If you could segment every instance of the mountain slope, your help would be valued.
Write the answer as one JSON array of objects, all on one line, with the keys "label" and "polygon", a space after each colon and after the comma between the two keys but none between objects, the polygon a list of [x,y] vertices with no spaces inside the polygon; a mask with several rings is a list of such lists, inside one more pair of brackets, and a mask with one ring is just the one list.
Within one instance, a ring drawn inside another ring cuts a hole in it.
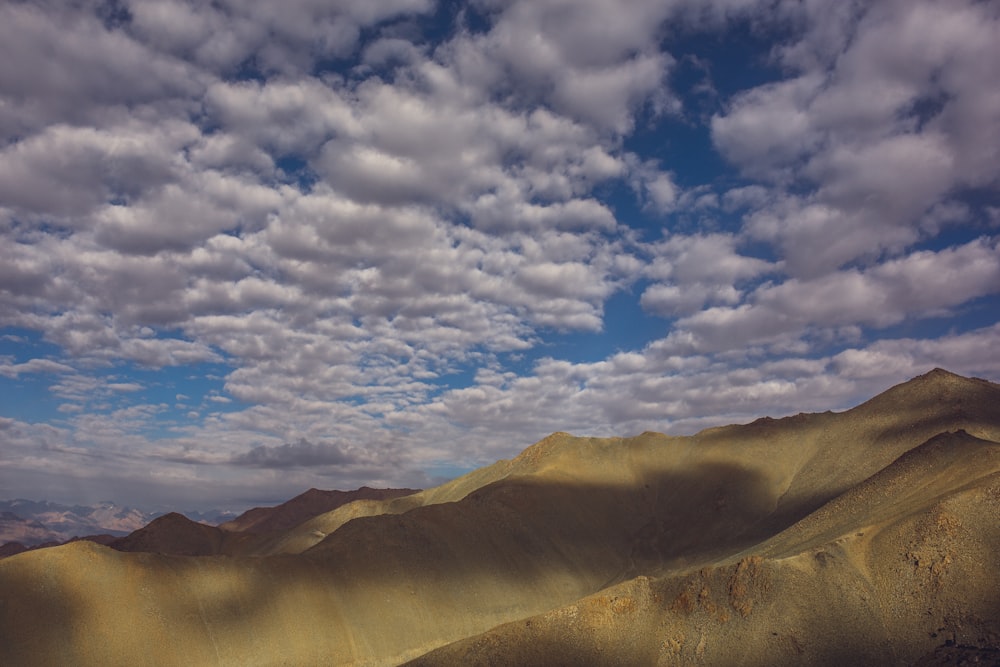
[{"label": "mountain slope", "polygon": [[251,535],[227,532],[215,527],[193,521],[181,514],[172,512],[157,518],[145,526],[124,537],[118,539],[108,545],[119,551],[130,552],[145,552],[185,556],[207,556],[231,553],[238,550],[243,542],[252,539]]},{"label": "mountain slope", "polygon": [[236,532],[250,531],[255,532],[271,532],[287,530],[311,518],[357,500],[385,500],[416,493],[417,489],[375,489],[364,486],[352,491],[322,490],[313,488],[275,507],[256,507],[231,520],[219,525],[220,529]]},{"label": "mountain slope", "polygon": [[542,615],[512,622],[437,650],[410,663],[416,666],[498,664],[539,665],[562,664],[645,664],[776,665],[911,664],[944,642],[995,647],[1000,640],[1000,602],[996,594],[996,574],[1000,561],[1000,444],[959,433],[941,435],[908,453],[882,471],[763,544],[693,571],[650,578],[643,575]]},{"label": "mountain slope", "polygon": [[126,536],[112,542],[108,545],[119,551],[142,552],[189,556],[242,555],[257,553],[262,550],[262,546],[283,537],[284,532],[313,517],[338,507],[362,500],[376,500],[396,498],[414,493],[412,489],[376,489],[363,487],[352,491],[330,491],[311,489],[277,506],[254,508],[233,519],[216,527],[191,520],[179,513],[167,513]]},{"label": "mountain slope", "polygon": [[[642,476],[718,462],[761,477],[760,484],[772,487],[780,500],[769,525],[761,526],[762,534],[799,517],[804,507],[814,508],[870,475],[913,446],[943,431],[967,427],[972,434],[1000,441],[1000,429],[995,424],[995,407],[1000,401],[1000,388],[988,382],[962,377],[937,368],[844,413],[805,414],[783,419],[762,418],[751,424],[709,429],[690,438],[674,438],[650,432],[634,438],[588,439],[557,432],[529,448],[512,461],[501,461],[435,488],[397,499],[357,503],[318,516],[256,549],[255,555],[304,552],[351,520],[361,517],[402,513],[423,505],[459,501],[475,490],[500,481],[521,477],[596,478],[602,483],[611,478],[630,485]],[[721,489],[711,503],[727,502]],[[589,466],[580,460],[589,452],[592,459]],[[671,494],[680,501],[684,494],[678,489]],[[641,471],[638,477],[624,465]]]},{"label": "mountain slope", "polygon": [[86,543],[14,556],[0,563],[0,662],[29,665],[64,664],[344,664],[389,665],[424,656],[422,664],[762,664],[833,663],[855,657],[887,663],[917,659],[951,633],[966,643],[995,641],[1000,632],[993,585],[1000,545],[996,524],[1000,391],[999,386],[934,370],[851,410],[716,428],[688,438],[649,433],[632,438],[593,439],[554,434],[518,455],[431,490],[394,499],[361,501],[329,511],[243,551],[257,556],[194,558],[151,553],[120,553]]}]

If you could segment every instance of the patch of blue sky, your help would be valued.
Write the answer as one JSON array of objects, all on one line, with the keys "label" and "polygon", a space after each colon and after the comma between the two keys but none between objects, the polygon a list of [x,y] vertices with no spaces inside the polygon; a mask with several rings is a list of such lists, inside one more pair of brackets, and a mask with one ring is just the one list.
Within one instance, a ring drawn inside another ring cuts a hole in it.
[{"label": "patch of blue sky", "polygon": [[[664,39],[663,46],[677,59],[689,59],[696,70],[707,65],[708,81],[721,104],[737,93],[784,78],[788,73],[774,58],[773,45],[785,42],[793,30],[791,26],[774,24],[766,25],[744,21],[732,23],[726,31],[707,33],[692,31],[669,34]],[[689,89],[678,92],[697,92],[694,88],[701,83],[693,76],[687,80],[690,84]]]},{"label": "patch of blue sky", "polygon": [[431,485],[437,485],[454,479],[471,472],[478,467],[481,463],[473,465],[463,465],[450,462],[438,462],[424,465],[423,470],[428,477]]},{"label": "patch of blue sky", "polygon": [[[50,390],[51,385],[58,378],[58,374],[51,372],[19,372],[15,374],[0,374],[0,416],[14,417],[26,422],[59,421],[58,407],[63,401],[54,396]],[[14,366],[38,359],[62,363],[66,363],[58,346],[45,340],[40,332],[12,327],[0,329],[0,364]]]},{"label": "patch of blue sky", "polygon": [[643,280],[628,290],[616,292],[604,303],[603,330],[598,332],[584,331],[544,331],[541,342],[529,349],[497,355],[503,371],[511,371],[519,375],[530,374],[539,361],[550,358],[580,364],[600,362],[620,352],[640,351],[648,344],[669,334],[670,320],[650,314],[643,310],[637,299],[646,284]]},{"label": "patch of blue sky", "polygon": [[724,110],[728,101],[734,94],[752,87],[780,80],[784,73],[768,55],[774,39],[774,33],[746,23],[737,23],[724,33],[683,30],[669,30],[662,41],[662,47],[676,59],[670,74],[670,87],[685,103],[679,114],[661,111],[651,106],[637,117],[635,131],[625,139],[625,147],[649,158],[659,159],[666,169],[676,164],[675,178],[678,185],[686,189],[712,182],[717,187],[736,187],[744,183],[735,169],[714,149],[710,127],[711,116]]},{"label": "patch of blue sky", "polygon": [[[143,431],[145,435],[166,436],[174,424],[190,421],[193,415],[239,411],[249,406],[224,392],[225,375],[232,369],[222,362],[159,368],[148,368],[125,362],[119,362],[111,366],[95,368],[77,368],[75,372],[61,372],[52,370],[19,372],[9,377],[0,373],[0,415],[15,417],[23,421],[62,424],[77,413],[104,414],[139,405],[157,406],[154,417]],[[65,364],[58,354],[59,348],[43,340],[40,333],[6,328],[0,336],[0,357],[6,365],[18,365],[38,358]],[[67,376],[75,379],[66,383]]]},{"label": "patch of blue sky", "polygon": [[396,66],[404,63],[391,58],[386,63],[373,66],[369,64],[361,66],[359,57],[368,45],[381,38],[399,37],[408,41],[435,44],[449,37],[454,31],[458,10],[458,3],[447,0],[436,4],[435,12],[394,18],[368,26],[360,27],[355,48],[345,53],[336,53],[317,58],[312,67],[311,74],[319,78],[329,77],[354,79],[360,83],[374,75],[384,81],[394,82]]},{"label": "patch of blue sky", "polygon": [[254,55],[243,60],[236,68],[232,74],[231,80],[239,82],[253,82],[262,83],[266,81],[267,77],[265,73],[261,68],[257,57]]},{"label": "patch of blue sky", "polygon": [[96,6],[95,10],[98,17],[102,22],[106,29],[110,30],[118,28],[129,23],[132,19],[132,15],[127,5],[121,0],[105,0]]},{"label": "patch of blue sky", "polygon": [[996,239],[1000,234],[998,229],[990,230],[975,224],[965,224],[961,225],[946,225],[934,234],[918,241],[906,250],[907,254],[912,252],[927,251],[937,252],[949,248],[953,248],[973,242],[979,239]]},{"label": "patch of blue sky", "polygon": [[512,372],[520,376],[530,375],[539,361],[550,358],[573,363],[592,363],[602,361],[619,352],[639,351],[648,344],[666,335],[669,330],[669,320],[645,312],[638,303],[638,296],[644,287],[644,282],[628,290],[615,293],[604,303],[604,328],[601,332],[543,330],[539,341],[531,348],[475,358],[466,363],[453,365],[439,373],[437,377],[424,380],[428,385],[428,395],[433,397],[454,389],[460,389],[474,385],[477,373],[485,366],[498,365],[498,372]]},{"label": "patch of blue sky", "polygon": [[[979,188],[954,192],[946,204],[928,212],[927,235],[915,245],[915,250],[937,250],[947,247],[953,247],[967,243],[981,237],[1000,237],[1000,192]],[[936,216],[941,216],[941,220],[937,222],[932,221]]]},{"label": "patch of blue sky", "polygon": [[22,363],[35,358],[43,358],[58,361],[61,355],[61,347],[45,340],[42,333],[34,330],[15,327],[0,328],[0,358],[10,358],[15,363]]},{"label": "patch of blue sky", "polygon": [[[193,424],[197,424],[210,415],[244,410],[251,406],[228,394],[224,387],[226,374],[231,370],[228,365],[216,363],[201,364],[167,367],[154,369],[127,365],[120,365],[108,370],[108,381],[121,386],[136,385],[137,389],[117,392],[107,403],[107,412],[133,406],[152,406],[149,419],[138,425],[135,431],[152,440],[177,436],[179,431]],[[89,407],[87,412],[99,412]]]},{"label": "patch of blue sky", "polygon": [[51,374],[25,373],[14,377],[0,376],[0,416],[12,418],[31,423],[44,422],[57,422],[61,419],[57,408],[64,402],[54,396],[50,389],[53,380]]},{"label": "patch of blue sky", "polygon": [[658,239],[665,221],[664,216],[648,207],[644,207],[637,194],[630,185],[620,179],[601,185],[595,192],[595,196],[610,208],[618,222],[638,231],[642,242]]},{"label": "patch of blue sky", "polygon": [[[228,365],[216,363],[201,363],[203,364],[166,367],[157,369],[135,368],[129,370],[127,376],[143,386],[145,395],[155,402],[182,403],[190,405],[197,405],[217,396],[225,398],[229,401],[236,402],[225,393],[224,386],[225,376],[231,369]],[[229,403],[216,402],[220,405]]]},{"label": "patch of blue sky", "polygon": [[645,158],[659,161],[661,168],[672,172],[676,184],[682,188],[690,188],[709,183],[717,184],[725,181],[727,175],[734,183],[739,179],[735,169],[714,150],[709,126],[703,121],[667,115],[645,123],[640,120],[634,132],[625,139],[624,149],[640,154]]},{"label": "patch of blue sky", "polygon": [[446,371],[442,372],[436,377],[425,380],[430,387],[428,394],[431,396],[437,396],[450,390],[455,389],[459,389],[471,386],[475,383],[475,377],[481,366],[472,362],[468,362],[451,368]]},{"label": "patch of blue sky", "polygon": [[357,76],[360,82],[374,75],[385,81],[395,81],[395,65],[404,64],[391,59],[383,65],[354,68],[358,63],[358,57],[368,45],[378,39],[398,37],[430,50],[450,39],[459,30],[472,34],[486,33],[492,25],[489,15],[464,0],[441,0],[434,5],[433,11],[394,18],[371,26],[362,27],[359,33],[357,46],[351,53],[334,55],[317,59],[312,70],[313,76]]},{"label": "patch of blue sky", "polygon": [[298,155],[288,154],[275,159],[275,165],[279,171],[278,178],[280,182],[286,183],[294,186],[304,193],[308,193],[319,179],[315,171],[310,167],[307,158]]}]

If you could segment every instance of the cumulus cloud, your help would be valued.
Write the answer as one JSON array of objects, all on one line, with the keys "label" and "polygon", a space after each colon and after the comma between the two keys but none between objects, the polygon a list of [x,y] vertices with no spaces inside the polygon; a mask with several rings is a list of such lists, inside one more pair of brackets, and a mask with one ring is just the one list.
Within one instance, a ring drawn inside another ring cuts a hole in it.
[{"label": "cumulus cloud", "polygon": [[731,306],[714,306],[681,319],[676,330],[665,339],[666,344],[675,344],[680,348],[713,351],[740,348],[748,344],[774,341],[801,335],[810,329],[828,329],[856,325],[883,328],[909,318],[942,316],[950,309],[973,299],[1000,291],[1000,245],[994,240],[979,239],[964,245],[937,252],[923,251],[883,263],[866,271],[846,270],[811,280],[790,279],[780,283],[766,283],[755,289],[742,304]]},{"label": "cumulus cloud", "polygon": [[[955,0],[816,3],[564,0],[473,1],[456,6],[420,0],[272,3],[257,1],[44,2],[0,5],[0,381],[46,385],[54,407],[32,424],[13,407],[1,417],[3,477],[57,490],[74,476],[137,495],[156,460],[149,493],[165,499],[169,488],[240,495],[239,484],[256,485],[278,500],[309,485],[425,484],[437,469],[485,464],[557,429],[609,435],[656,429],[686,432],[723,421],[843,405],[934,366],[994,376],[1000,371],[972,354],[997,343],[989,311],[1000,285],[997,202],[1000,105],[991,65],[1000,59],[1000,17],[989,3]],[[754,83],[741,88],[712,63],[735,30],[753,35],[754,53],[735,55]],[[950,321],[951,334],[903,337],[900,331]],[[692,66],[700,82],[685,89]]]},{"label": "cumulus cloud", "polygon": [[127,3],[129,29],[140,39],[176,56],[188,58],[209,69],[223,71],[234,68],[253,57],[256,66],[267,71],[288,73],[306,69],[317,59],[347,55],[356,47],[361,29],[395,17],[428,12],[433,4],[427,0],[390,0],[386,2],[343,2],[332,5],[301,0],[286,3],[280,8],[266,2],[236,0],[207,5],[179,0],[157,0]]},{"label": "cumulus cloud", "polygon": [[643,272],[646,276],[657,281],[645,289],[640,298],[640,304],[646,311],[663,316],[690,314],[708,305],[737,305],[744,299],[744,287],[749,281],[776,271],[778,266],[771,262],[739,253],[737,249],[739,240],[735,235],[719,234],[689,236],[674,235],[649,247],[654,256]]},{"label": "cumulus cloud", "polygon": [[1000,139],[1000,108],[986,63],[997,53],[1000,21],[987,4],[956,1],[843,4],[813,3],[794,10],[807,27],[800,39],[777,50],[778,59],[797,74],[786,80],[764,84],[736,96],[725,111],[712,118],[712,135],[718,149],[752,178],[789,188],[787,194],[758,209],[747,232],[780,245],[795,276],[817,276],[857,259],[870,260],[885,251],[897,252],[927,236],[929,230],[917,224],[921,216],[951,192],[997,184],[1000,173],[996,153],[986,148]]},{"label": "cumulus cloud", "polygon": [[673,10],[670,3],[634,0],[621,4],[592,1],[545,0],[540,2],[523,0],[506,5],[487,34],[470,36],[471,45],[458,45],[459,55],[468,57],[466,49],[485,54],[486,59],[477,59],[474,83],[504,90],[524,104],[543,101],[561,113],[593,124],[603,130],[621,132],[631,129],[636,106],[650,100],[662,101],[668,95],[662,84],[672,60],[671,55],[658,51],[656,43],[661,24]]},{"label": "cumulus cloud", "polygon": [[31,373],[66,373],[74,370],[71,366],[48,359],[32,359],[25,362],[14,364],[0,359],[0,375],[10,378],[15,378],[22,374]]}]

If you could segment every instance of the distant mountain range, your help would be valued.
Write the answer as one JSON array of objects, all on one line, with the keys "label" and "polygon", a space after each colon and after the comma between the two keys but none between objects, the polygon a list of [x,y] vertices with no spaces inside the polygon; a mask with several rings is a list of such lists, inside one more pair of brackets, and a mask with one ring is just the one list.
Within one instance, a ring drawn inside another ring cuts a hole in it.
[{"label": "distant mountain range", "polygon": [[311,489],[274,507],[255,507],[238,516],[228,511],[173,513],[147,513],[131,508],[119,506],[109,501],[90,506],[69,506],[47,501],[15,500],[0,501],[0,558],[43,546],[54,546],[78,539],[85,539],[125,551],[153,551],[183,555],[206,555],[223,551],[223,543],[244,544],[250,539],[267,539],[274,532],[291,528],[303,521],[356,500],[383,500],[416,493],[415,489],[377,489],[363,487],[352,491]]},{"label": "distant mountain range", "polygon": [[63,542],[75,537],[98,534],[123,536],[143,526],[156,516],[109,502],[104,502],[91,506],[74,505],[69,506],[51,502],[17,499],[0,501],[0,544],[17,541],[29,546],[50,542]]},{"label": "distant mountain range", "polygon": [[[520,453],[435,488],[365,499],[312,491],[269,511],[252,511],[219,528],[196,523],[178,514],[165,514],[111,546],[79,542],[0,559],[0,664],[42,667],[55,664],[260,665],[745,665],[941,665],[1000,662],[1000,385],[937,369],[891,389],[854,408],[708,429],[688,438],[649,433],[627,438],[587,438],[557,432]],[[316,512],[325,502],[339,503],[333,510]]]},{"label": "distant mountain range", "polygon": [[[128,535],[148,524],[163,513],[148,513],[132,508],[120,506],[108,501],[89,506],[79,505],[70,506],[48,501],[37,501],[22,499],[0,500],[0,558],[41,546],[52,546],[83,538],[104,544]],[[205,512],[192,512],[187,515],[194,521],[215,524],[231,520],[236,516],[234,512],[213,510]]]}]

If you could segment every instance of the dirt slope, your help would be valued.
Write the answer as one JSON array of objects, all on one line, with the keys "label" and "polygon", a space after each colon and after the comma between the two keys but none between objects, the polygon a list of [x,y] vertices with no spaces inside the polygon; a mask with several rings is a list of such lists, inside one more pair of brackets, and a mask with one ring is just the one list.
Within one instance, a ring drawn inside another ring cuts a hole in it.
[{"label": "dirt slope", "polygon": [[1000,386],[935,370],[851,410],[725,427],[682,438],[649,433],[634,438],[594,439],[555,434],[508,460],[413,496],[351,503],[316,517],[244,552],[255,556],[197,558],[148,553],[120,553],[89,543],[16,555],[0,562],[0,664],[392,665],[419,658],[418,664],[844,664],[910,664],[947,640],[987,649],[1000,632],[995,579],[999,555],[997,443],[1000,439]]},{"label": "dirt slope", "polygon": [[1000,445],[959,433],[939,436],[896,461],[886,469],[763,544],[692,571],[651,578],[641,576],[542,615],[509,623],[437,650],[410,663],[416,665],[697,665],[912,665],[924,656],[940,654],[943,642],[974,648],[984,656],[1000,646],[1000,601],[996,580],[1000,559]]},{"label": "dirt slope", "polygon": [[128,552],[146,552],[187,556],[206,556],[238,552],[252,536],[244,534],[227,532],[215,527],[193,521],[178,513],[169,513],[155,519],[145,526],[122,538],[117,539],[108,545],[116,550]]},{"label": "dirt slope", "polygon": [[271,532],[288,530],[306,520],[357,500],[381,500],[390,499],[415,493],[417,489],[376,489],[368,487],[361,487],[353,491],[323,490],[313,488],[279,505],[272,507],[255,507],[232,520],[218,525],[223,530],[237,532],[249,531],[254,532]]}]

